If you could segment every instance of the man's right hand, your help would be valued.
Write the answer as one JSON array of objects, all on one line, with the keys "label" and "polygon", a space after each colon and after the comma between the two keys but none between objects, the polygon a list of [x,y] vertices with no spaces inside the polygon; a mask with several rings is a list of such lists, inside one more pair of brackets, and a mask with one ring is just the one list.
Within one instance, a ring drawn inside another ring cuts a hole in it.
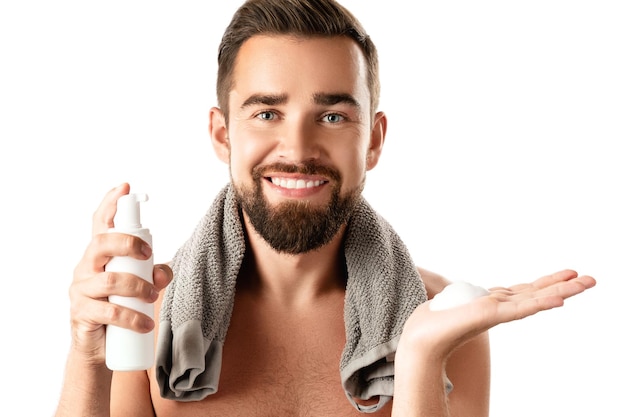
[{"label": "man's right hand", "polygon": [[158,297],[159,291],[168,285],[173,275],[169,266],[160,264],[155,265],[153,275],[154,285],[132,274],[105,271],[105,266],[113,256],[130,256],[140,260],[148,259],[152,253],[150,246],[140,238],[132,235],[108,232],[114,225],[113,221],[119,197],[129,193],[131,187],[125,183],[108,192],[93,216],[92,240],[74,271],[73,281],[69,289],[72,332],[72,350],[95,364],[103,364],[105,359],[105,327],[110,324],[144,333],[153,329],[155,324],[151,318],[141,313],[108,302],[108,296],[113,295],[136,297],[146,302],[153,303]]}]

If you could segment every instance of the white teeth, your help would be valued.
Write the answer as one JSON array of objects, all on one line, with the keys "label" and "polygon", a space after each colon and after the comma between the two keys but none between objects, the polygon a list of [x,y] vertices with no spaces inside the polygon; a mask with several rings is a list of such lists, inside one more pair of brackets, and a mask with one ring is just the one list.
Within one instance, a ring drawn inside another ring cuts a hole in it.
[{"label": "white teeth", "polygon": [[314,180],[307,181],[300,179],[297,180],[274,177],[271,178],[272,183],[283,188],[292,189],[300,189],[316,187],[324,182],[319,180],[312,181]]}]

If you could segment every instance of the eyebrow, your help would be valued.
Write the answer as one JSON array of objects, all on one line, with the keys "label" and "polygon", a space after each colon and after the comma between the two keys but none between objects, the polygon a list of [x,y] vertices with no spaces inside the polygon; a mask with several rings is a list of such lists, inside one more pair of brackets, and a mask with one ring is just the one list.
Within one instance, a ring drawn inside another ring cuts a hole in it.
[{"label": "eyebrow", "polygon": [[[362,107],[357,100],[351,95],[346,93],[313,93],[313,102],[316,104],[326,106],[330,106],[344,103],[359,109]],[[242,109],[249,106],[258,105],[274,106],[284,104],[288,101],[288,96],[285,94],[253,94],[245,100],[241,106]]]},{"label": "eyebrow", "polygon": [[358,109],[362,108],[359,103],[352,95],[345,93],[315,93],[313,96],[313,102],[320,105],[329,106],[339,104],[347,104]]},{"label": "eyebrow", "polygon": [[269,106],[273,106],[282,104],[286,103],[288,98],[286,94],[281,94],[277,95],[271,94],[254,94],[246,99],[241,106],[242,109],[248,106],[257,105],[259,104]]}]

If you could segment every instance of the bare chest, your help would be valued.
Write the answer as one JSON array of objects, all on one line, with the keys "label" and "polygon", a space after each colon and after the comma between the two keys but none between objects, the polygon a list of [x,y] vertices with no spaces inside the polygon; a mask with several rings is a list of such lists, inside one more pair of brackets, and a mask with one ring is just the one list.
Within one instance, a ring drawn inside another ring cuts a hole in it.
[{"label": "bare chest", "polygon": [[309,416],[324,417],[361,416],[349,402],[342,388],[339,373],[339,363],[345,340],[342,298],[313,310],[287,313],[278,309],[248,305],[243,301],[236,305],[225,343],[222,367],[218,392],[199,402],[185,403],[164,400],[153,394],[153,399],[156,415],[160,417],[174,416],[233,417],[305,417]]}]

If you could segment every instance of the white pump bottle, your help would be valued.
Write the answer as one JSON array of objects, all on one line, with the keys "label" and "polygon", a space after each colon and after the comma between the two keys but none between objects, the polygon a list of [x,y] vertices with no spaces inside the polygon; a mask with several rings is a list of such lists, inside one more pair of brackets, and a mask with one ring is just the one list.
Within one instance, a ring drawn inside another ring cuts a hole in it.
[{"label": "white pump bottle", "polygon": [[[109,324],[106,329],[106,364],[109,369],[118,371],[147,370],[154,364],[154,332],[141,333]],[[117,204],[117,210],[114,219],[114,227],[108,232],[124,233],[134,235],[139,237],[152,246],[152,238],[149,229],[142,227],[140,220],[140,203],[148,200],[148,196],[144,194],[130,194],[119,197]],[[140,260],[127,256],[119,256],[111,259],[104,268],[107,271],[132,273],[152,283],[153,265],[153,256],[146,260]],[[108,301],[143,313],[154,319],[153,304],[147,303],[135,298],[119,296],[110,296]]]}]

